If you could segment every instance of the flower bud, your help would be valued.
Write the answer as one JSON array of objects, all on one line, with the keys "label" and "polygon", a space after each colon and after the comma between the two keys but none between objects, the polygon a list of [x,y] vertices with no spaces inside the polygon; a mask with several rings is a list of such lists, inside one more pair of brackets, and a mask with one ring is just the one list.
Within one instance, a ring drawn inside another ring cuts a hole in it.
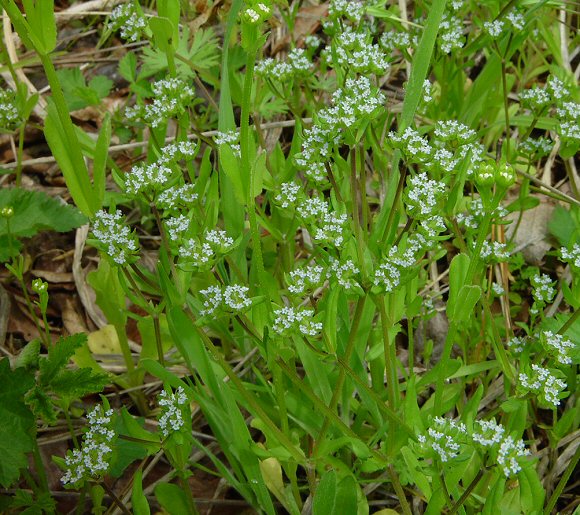
[{"label": "flower bud", "polygon": [[507,189],[513,185],[516,181],[516,174],[514,168],[510,164],[506,163],[502,163],[497,167],[496,174],[496,180],[498,184],[502,187]]},{"label": "flower bud", "polygon": [[14,213],[14,209],[10,206],[6,206],[0,210],[0,216],[2,216],[4,218],[9,218],[13,217]]},{"label": "flower bud", "polygon": [[477,186],[482,187],[489,187],[493,185],[495,181],[496,169],[495,165],[490,162],[486,163],[482,163],[479,168],[476,172],[475,177],[475,182]]}]

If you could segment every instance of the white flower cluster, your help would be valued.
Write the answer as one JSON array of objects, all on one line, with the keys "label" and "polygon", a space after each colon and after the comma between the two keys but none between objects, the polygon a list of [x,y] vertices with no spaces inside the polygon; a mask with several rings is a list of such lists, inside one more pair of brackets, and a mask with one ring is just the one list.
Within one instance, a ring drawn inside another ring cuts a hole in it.
[{"label": "white flower cluster", "polygon": [[497,460],[503,471],[505,476],[508,477],[515,475],[521,471],[521,465],[518,463],[520,458],[530,455],[529,449],[526,449],[522,439],[515,441],[511,436],[507,436],[501,443],[498,451]]},{"label": "white flower cluster", "polygon": [[497,424],[495,420],[491,419],[492,420],[479,420],[475,421],[475,428],[471,435],[473,440],[484,447],[492,447],[501,443],[506,429],[501,424]]},{"label": "white flower cluster", "polygon": [[305,293],[321,286],[321,280],[324,269],[318,265],[305,265],[307,266],[300,267],[294,270],[289,273],[288,287],[288,291],[296,295]]},{"label": "white flower cluster", "polygon": [[440,23],[438,37],[438,43],[443,53],[447,54],[451,53],[452,50],[462,48],[464,43],[463,32],[463,26],[462,22],[458,17],[446,13]]},{"label": "white flower cluster", "polygon": [[[482,199],[478,197],[472,200],[469,204],[467,213],[459,213],[457,216],[457,222],[460,224],[464,224],[467,228],[476,229],[479,225],[479,224],[486,214],[486,210],[484,209]],[[501,205],[493,210],[492,215],[494,219],[500,219],[506,216],[509,212]]]},{"label": "white flower cluster", "polygon": [[271,10],[268,6],[263,3],[256,3],[255,5],[246,9],[242,14],[243,18],[247,21],[253,24],[257,24],[261,22],[267,18],[271,14]]},{"label": "white flower cluster", "polygon": [[570,91],[566,88],[564,84],[561,80],[554,76],[550,76],[547,81],[547,88],[550,92],[555,101],[562,100],[570,96]]},{"label": "white flower cluster", "polygon": [[147,25],[146,19],[137,9],[132,1],[116,6],[111,13],[107,26],[108,29],[114,31],[120,30],[120,36],[125,40],[136,42],[144,32]]},{"label": "white flower cluster", "polygon": [[358,0],[332,0],[330,3],[328,13],[331,18],[345,17],[355,22],[359,22],[363,16],[365,11],[365,3]]},{"label": "white flower cluster", "polygon": [[430,160],[433,150],[426,137],[422,137],[417,131],[409,127],[400,135],[390,131],[388,136],[390,140],[396,148],[400,148],[408,158],[414,161],[422,163],[426,163]]},{"label": "white flower cluster", "polygon": [[0,89],[0,129],[8,130],[12,130],[19,121],[19,115],[16,103],[15,95],[12,91]]},{"label": "white flower cluster", "polygon": [[556,291],[553,286],[554,283],[551,280],[550,276],[546,274],[535,274],[531,279],[531,283],[533,287],[532,295],[534,299],[534,301],[540,304],[546,304],[552,301],[555,295],[556,295]]},{"label": "white flower cluster", "polygon": [[334,280],[342,287],[348,290],[356,286],[357,282],[352,277],[360,272],[359,268],[356,266],[352,260],[339,261],[331,258],[328,273],[328,277],[330,280]]},{"label": "white flower cluster", "polygon": [[499,38],[503,32],[505,25],[504,21],[499,20],[495,20],[490,22],[488,21],[484,22],[483,27],[486,32],[494,39]]},{"label": "white flower cluster", "polygon": [[516,11],[511,11],[504,17],[509,21],[513,28],[519,31],[523,30],[525,22],[524,16],[520,13]]},{"label": "white flower cluster", "polygon": [[209,270],[214,264],[218,256],[226,254],[231,251],[234,245],[234,240],[227,235],[225,231],[215,229],[206,232],[203,238],[189,238],[182,241],[177,251],[179,258],[179,266],[184,269],[201,271],[202,270]]},{"label": "white flower cluster", "polygon": [[237,313],[251,307],[251,299],[246,296],[250,288],[236,284],[222,287],[218,286],[211,286],[204,290],[199,291],[204,297],[203,306],[205,307],[200,312],[200,316],[210,315],[220,308],[226,311]]},{"label": "white flower cluster", "polygon": [[392,292],[400,283],[400,278],[401,274],[398,267],[389,260],[387,259],[380,263],[379,266],[375,270],[373,278],[373,284],[379,287],[386,292]]},{"label": "white flower cluster", "polygon": [[314,311],[310,309],[306,309],[289,307],[284,307],[274,311],[275,319],[272,328],[278,335],[285,335],[297,329],[303,336],[317,336],[322,330],[322,323],[313,321]]},{"label": "white flower cluster", "polygon": [[480,258],[484,261],[505,261],[509,259],[510,254],[507,248],[507,244],[496,241],[490,242],[485,240],[482,245],[480,252]]},{"label": "white flower cluster", "polygon": [[271,58],[265,59],[257,63],[255,70],[256,74],[265,78],[282,82],[286,82],[295,77],[308,75],[312,67],[312,63],[308,58],[304,49],[296,48],[290,51],[285,61],[276,60]]},{"label": "white flower cluster", "polygon": [[169,393],[165,390],[162,390],[158,397],[158,403],[161,408],[159,420],[159,427],[164,437],[168,437],[172,433],[178,431],[184,426],[183,411],[183,406],[185,406],[188,400],[183,387],[179,386],[174,393]]},{"label": "white flower cluster", "polygon": [[125,188],[128,193],[134,195],[147,192],[151,190],[156,191],[163,189],[172,177],[173,173],[170,167],[158,162],[147,164],[140,163],[132,167],[131,171],[125,176]]},{"label": "white flower cluster", "polygon": [[101,210],[95,214],[95,220],[93,224],[93,234],[102,246],[107,255],[112,258],[114,262],[120,265],[127,264],[130,259],[138,252],[139,246],[137,237],[124,222],[124,217],[121,211],[117,210],[114,214]]},{"label": "white flower cluster", "polygon": [[304,131],[304,139],[302,145],[301,152],[295,155],[295,163],[300,169],[304,170],[308,178],[316,182],[323,182],[326,178],[326,172],[324,163],[329,161],[332,153],[333,145],[340,143],[340,135],[334,126],[323,126],[319,124],[314,124],[311,128]]},{"label": "white flower cluster", "polygon": [[190,225],[190,220],[184,215],[181,214],[175,217],[171,217],[165,220],[165,224],[170,240],[175,241],[173,242],[180,240],[185,234],[188,230]]},{"label": "white flower cluster", "polygon": [[447,462],[458,456],[459,452],[467,434],[466,424],[457,422],[453,419],[438,417],[433,418],[434,427],[428,428],[427,433],[418,435],[418,440],[422,449],[426,451],[434,451],[442,462]]},{"label": "white flower cluster", "polygon": [[419,445],[423,451],[433,451],[443,463],[449,462],[458,456],[463,446],[474,444],[480,446],[485,451],[497,451],[497,462],[506,477],[514,475],[521,471],[520,460],[530,454],[522,439],[516,440],[511,436],[506,436],[504,427],[493,419],[475,421],[473,431],[468,431],[466,425],[449,418],[435,417],[433,427],[429,428],[426,434],[418,435]]},{"label": "white flower cluster", "polygon": [[404,195],[405,203],[409,216],[419,219],[423,219],[430,218],[436,211],[440,200],[445,192],[445,184],[439,181],[429,179],[426,173],[423,172],[418,174],[410,176],[407,181],[407,185]]},{"label": "white flower cluster", "polygon": [[86,480],[95,479],[106,473],[109,468],[109,461],[113,451],[112,446],[117,434],[112,428],[113,409],[109,409],[105,411],[101,405],[97,405],[93,410],[87,413],[88,429],[84,434],[81,448],[68,452],[65,458],[66,471],[60,481],[65,485],[69,485],[79,488]]},{"label": "white flower cluster", "polygon": [[496,282],[493,282],[491,286],[493,291],[496,295],[500,296],[505,294],[505,291],[502,285]]},{"label": "white flower cluster", "polygon": [[230,146],[235,156],[241,157],[240,135],[239,131],[232,130],[225,132],[219,132],[214,136],[214,140],[217,145],[222,145],[226,144]]},{"label": "white flower cluster", "polygon": [[570,249],[562,247],[560,251],[561,255],[563,261],[567,262],[574,267],[580,269],[580,244],[575,242]]},{"label": "white flower cluster", "polygon": [[544,156],[549,155],[552,150],[554,143],[550,139],[542,137],[535,139],[530,137],[519,144],[518,150],[523,153],[529,155],[536,157],[540,157]]},{"label": "white flower cluster", "polygon": [[372,86],[370,79],[363,76],[356,79],[348,78],[345,83],[345,87],[335,91],[332,96],[333,106],[319,112],[319,119],[328,126],[336,127],[337,125],[341,125],[349,129],[362,119],[367,119],[376,112],[378,108],[384,104],[385,100],[385,95],[376,88]]},{"label": "white flower cluster", "polygon": [[180,186],[178,185],[173,186],[161,192],[157,198],[156,204],[159,208],[168,210],[177,207],[188,207],[198,198],[198,194],[194,191],[195,187],[193,184],[185,184]]},{"label": "white flower cluster", "polygon": [[321,40],[318,36],[310,34],[311,35],[307,35],[304,39],[304,42],[307,47],[311,49],[316,49],[320,46],[321,42]]},{"label": "white flower cluster", "polygon": [[572,364],[572,359],[569,354],[569,351],[575,347],[572,341],[562,335],[548,331],[543,331],[540,337],[540,340],[545,348],[551,353],[555,353],[557,361],[562,364],[567,365]]},{"label": "white flower cluster", "polygon": [[533,88],[527,89],[522,91],[519,96],[521,103],[526,106],[533,110],[538,111],[542,110],[550,104],[551,100],[549,92],[545,89],[534,86]]},{"label": "white flower cluster", "polygon": [[418,35],[412,35],[407,32],[393,30],[382,33],[380,40],[381,45],[388,53],[395,49],[406,50],[409,48],[414,48],[418,43]]},{"label": "white flower cluster", "polygon": [[[387,256],[375,270],[373,278],[373,284],[385,292],[391,292],[400,284],[401,272],[415,265],[421,256],[430,246],[432,242],[423,235],[423,233],[418,231],[410,236],[401,246],[393,245],[389,251]],[[430,219],[424,221],[429,225]]]},{"label": "white flower cluster", "polygon": [[306,199],[297,207],[298,213],[310,227],[312,230],[314,240],[318,242],[324,242],[336,247],[342,246],[348,218],[346,214],[339,214],[331,210],[329,204],[324,200],[315,197]]},{"label": "white flower cluster", "polygon": [[510,339],[507,343],[508,348],[513,352],[517,354],[521,354],[525,348],[527,342],[526,338],[514,336],[514,337]]},{"label": "white flower cluster", "polygon": [[169,119],[182,113],[191,103],[195,97],[195,93],[194,89],[186,84],[183,80],[175,78],[170,78],[157,81],[152,86],[154,97],[152,103],[145,105],[136,105],[132,108],[127,108],[125,112],[127,119],[132,120],[141,120],[154,128],[158,127]]},{"label": "white flower cluster", "polygon": [[560,405],[560,400],[559,395],[567,386],[565,382],[551,374],[549,370],[538,365],[531,364],[532,372],[530,375],[523,373],[519,373],[519,386],[525,390],[534,393],[539,396],[540,400],[546,404],[555,407]]},{"label": "white flower cluster", "polygon": [[347,79],[344,88],[334,92],[332,99],[332,105],[318,112],[317,120],[310,129],[305,129],[301,152],[294,157],[297,166],[306,173],[307,177],[316,182],[323,182],[326,178],[326,170],[325,166],[330,160],[334,146],[342,142],[342,130],[352,128],[359,122],[375,115],[378,109],[385,102],[385,96],[376,88],[372,86],[370,80],[364,76],[357,79]]},{"label": "white flower cluster", "polygon": [[476,139],[477,133],[465,125],[456,120],[446,120],[437,122],[434,130],[434,134],[438,140],[443,142],[454,141],[462,145],[471,142]]},{"label": "white flower cluster", "polygon": [[185,206],[197,199],[198,195],[193,192],[194,186],[190,184],[167,186],[173,181],[177,175],[171,167],[180,161],[193,159],[197,153],[199,147],[191,141],[168,144],[161,151],[160,157],[155,161],[149,164],[140,163],[132,167],[131,171],[125,176],[125,191],[132,195],[146,194],[153,197],[158,193],[158,207],[169,209],[181,206]]},{"label": "white flower cluster", "polygon": [[366,33],[356,32],[348,25],[341,32],[332,39],[331,46],[326,48],[323,52],[323,56],[330,65],[334,63],[335,58],[338,65],[345,67],[356,73],[363,74],[384,74],[389,66],[386,54],[381,49],[379,45],[372,43]]},{"label": "white flower cluster", "polygon": [[177,162],[183,159],[190,160],[195,157],[199,149],[200,146],[191,141],[182,141],[175,143],[171,143],[162,148],[160,157],[157,161],[162,164],[168,164]]},{"label": "white flower cluster", "polygon": [[280,192],[275,196],[274,200],[283,208],[287,208],[294,205],[295,202],[301,189],[301,187],[298,183],[294,182],[286,182],[281,184],[280,188]]},{"label": "white flower cluster", "polygon": [[425,79],[423,85],[423,94],[422,98],[424,103],[427,104],[431,103],[433,99],[433,87],[431,82],[427,79]]}]

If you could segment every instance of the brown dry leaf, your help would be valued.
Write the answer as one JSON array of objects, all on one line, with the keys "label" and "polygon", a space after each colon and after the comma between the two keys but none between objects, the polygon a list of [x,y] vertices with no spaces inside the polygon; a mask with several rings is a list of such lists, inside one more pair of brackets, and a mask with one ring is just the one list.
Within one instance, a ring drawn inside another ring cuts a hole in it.
[{"label": "brown dry leaf", "polygon": [[[314,33],[317,31],[323,18],[327,15],[329,3],[326,2],[320,5],[303,7],[297,13],[292,39],[300,44],[305,37]],[[273,55],[277,54],[281,49],[287,46],[290,41],[290,35],[286,35],[285,37],[276,42],[276,44],[272,50]]]},{"label": "brown dry leaf", "polygon": [[[537,266],[541,265],[546,254],[552,246],[550,239],[550,234],[548,228],[548,223],[552,215],[554,209],[554,205],[546,201],[541,197],[541,203],[536,207],[523,212],[522,219],[517,231],[513,240],[516,249],[521,251],[527,263]],[[511,239],[517,223],[519,212],[509,213],[507,219],[514,222],[506,227],[506,238]]]},{"label": "brown dry leaf", "polygon": [[69,297],[65,297],[61,315],[63,324],[66,330],[70,334],[87,333],[88,331],[84,318],[80,312],[78,302]]},{"label": "brown dry leaf", "polygon": [[68,272],[56,272],[45,270],[32,269],[31,273],[37,277],[41,278],[50,283],[69,283],[74,281],[73,274]]},{"label": "brown dry leaf", "polygon": [[98,330],[93,332],[88,335],[88,347],[93,354],[121,354],[121,347],[115,327],[113,325],[109,324]]}]

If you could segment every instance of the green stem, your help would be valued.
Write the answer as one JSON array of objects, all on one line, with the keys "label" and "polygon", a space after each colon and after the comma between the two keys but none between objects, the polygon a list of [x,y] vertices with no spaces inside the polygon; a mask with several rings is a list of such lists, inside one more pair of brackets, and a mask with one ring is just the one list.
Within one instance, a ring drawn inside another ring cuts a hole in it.
[{"label": "green stem", "polygon": [[[510,128],[509,107],[507,86],[506,73],[507,75],[506,66],[506,60],[504,56],[501,56],[502,82],[504,106],[505,123],[506,125],[505,131],[506,133],[506,155],[509,161],[510,151]],[[499,47],[498,49],[497,49],[499,54]],[[508,47],[509,49],[509,42]]]},{"label": "green stem", "polygon": [[550,515],[555,507],[556,504],[572,474],[575,471],[579,461],[580,461],[580,446],[578,446],[571,460],[563,474],[560,480],[548,502],[544,511],[544,515]]},{"label": "green stem", "polygon": [[255,177],[254,168],[251,163],[250,146],[250,137],[251,139],[249,119],[251,104],[251,98],[254,75],[254,69],[258,48],[254,45],[248,52],[246,64],[246,71],[244,81],[240,122],[240,140],[241,162],[242,174],[247,174],[249,180],[244,182],[248,184],[247,199],[247,205],[250,228],[252,243],[252,261],[256,268],[258,281],[263,284],[255,284],[254,289],[259,290],[269,297],[269,289],[263,287],[266,285],[261,243],[258,226],[256,212],[254,191],[255,187]]},{"label": "green stem", "polygon": [[16,181],[16,187],[21,187],[22,161],[24,141],[25,123],[22,123],[19,129],[19,139],[17,153]]},{"label": "green stem", "polygon": [[153,314],[153,320],[155,336],[157,350],[159,362],[162,366],[165,366],[165,362],[162,342],[161,337],[160,325],[159,320],[159,315],[156,310]]},{"label": "green stem", "polygon": [[412,515],[412,512],[407,500],[406,496],[402,487],[398,476],[393,466],[389,463],[388,469],[388,473],[390,477],[397,496],[401,505],[402,510],[405,515]]},{"label": "green stem", "polygon": [[393,221],[397,210],[396,206],[402,194],[404,188],[407,169],[406,166],[403,171],[396,171],[399,173],[399,177],[398,181],[397,188],[389,213],[387,222],[384,228],[381,240],[382,240],[383,244],[391,232],[394,232],[395,228],[392,227]]},{"label": "green stem", "polygon": [[350,178],[351,194],[351,208],[353,220],[355,236],[357,243],[357,252],[358,262],[362,265],[364,262],[364,258],[363,253],[364,245],[361,228],[359,203],[358,202],[357,173],[356,145],[351,150],[350,154],[351,162],[351,174]]},{"label": "green stem", "polygon": [[396,350],[394,340],[391,344],[388,332],[389,328],[392,327],[392,321],[387,315],[385,303],[385,299],[382,294],[377,297],[377,302],[379,309],[383,340],[385,364],[387,380],[387,394],[390,406],[395,412],[399,404],[399,399],[400,395],[396,362]]},{"label": "green stem", "polygon": [[[81,150],[81,146],[78,140],[77,136],[60,83],[59,79],[49,54],[39,54],[40,59],[44,69],[46,77],[50,86],[53,100],[63,129],[68,143],[67,149],[73,165],[76,171],[76,176],[80,182],[80,186],[85,187],[92,190],[86,165]],[[93,196],[85,191],[85,197],[90,204]],[[92,211],[96,210],[96,206],[88,206]]]},{"label": "green stem", "polygon": [[469,497],[483,476],[485,472],[485,468],[480,468],[475,478],[471,482],[458,501],[453,505],[448,514],[448,515],[452,515],[456,513]]},{"label": "green stem", "polygon": [[434,405],[432,415],[435,416],[442,413],[442,408],[444,384],[445,378],[444,373],[447,368],[446,365],[450,358],[451,352],[457,330],[456,323],[450,324],[446,339],[445,339],[443,352],[438,365],[441,364],[441,369],[438,375],[435,393]]},{"label": "green stem", "polygon": [[250,410],[254,412],[255,416],[259,417],[273,434],[288,451],[298,464],[305,465],[305,458],[301,451],[297,448],[290,438],[278,428],[262,408],[254,397],[244,386],[242,382],[215,346],[204,330],[195,325],[195,319],[189,310],[188,315],[192,320],[196,329],[212,356],[224,371],[247,404]]},{"label": "green stem", "polygon": [[[356,341],[356,337],[367,297],[359,297],[355,310],[347,344],[344,354],[342,358],[345,363],[349,363]],[[330,412],[334,413],[341,393],[343,384],[346,376],[346,370],[340,369],[329,407]],[[325,437],[330,425],[330,420],[329,416],[325,416],[322,427],[314,444],[312,455],[316,456],[317,452]]]},{"label": "green stem", "polygon": [[563,335],[564,335],[571,326],[577,321],[580,316],[580,309],[578,309],[574,311],[574,312],[565,324],[558,330],[558,334]]}]

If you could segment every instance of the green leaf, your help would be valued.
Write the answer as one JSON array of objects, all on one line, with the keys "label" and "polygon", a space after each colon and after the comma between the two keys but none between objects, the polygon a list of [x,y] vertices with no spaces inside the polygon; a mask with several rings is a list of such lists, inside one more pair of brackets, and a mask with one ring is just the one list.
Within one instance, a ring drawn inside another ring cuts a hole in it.
[{"label": "green leaf", "polygon": [[21,350],[14,363],[15,368],[32,368],[34,369],[38,367],[41,344],[40,340],[36,339],[31,341]]},{"label": "green leaf", "polygon": [[313,501],[313,515],[325,515],[335,513],[336,507],[337,485],[337,473],[333,470],[329,470],[323,474],[321,479],[316,489]]},{"label": "green leaf", "polygon": [[102,99],[108,95],[113,85],[112,80],[107,77],[102,75],[96,76],[87,84],[80,68],[65,68],[57,71],[57,75],[61,85],[69,111],[73,111],[81,109],[91,105],[98,105]]},{"label": "green leaf", "polygon": [[[31,191],[19,188],[8,188],[0,190],[0,209],[4,207],[9,206],[13,208],[14,214],[10,219],[10,234],[19,237],[30,237],[44,230],[52,230],[60,232],[67,232],[87,223],[87,218],[80,213],[75,207],[61,202],[39,191]],[[8,231],[6,219],[0,217],[0,235],[6,235]]]},{"label": "green leaf", "polygon": [[154,492],[157,499],[161,506],[171,515],[180,515],[190,513],[190,511],[185,494],[181,488],[174,484],[166,483],[160,483],[155,488]]},{"label": "green leaf", "polygon": [[580,226],[572,215],[571,211],[567,210],[559,205],[557,205],[554,210],[551,218],[548,223],[548,227],[552,235],[554,235],[562,246],[567,246],[571,244],[575,235],[577,236],[580,231]]},{"label": "green leaf", "polygon": [[462,253],[455,256],[451,262],[449,276],[450,285],[449,288],[449,297],[447,305],[447,314],[450,319],[455,311],[455,306],[458,301],[460,291],[465,282],[470,262],[470,257]]},{"label": "green leaf", "polygon": [[135,82],[136,78],[137,62],[137,58],[134,52],[128,52],[119,62],[119,74],[126,80],[131,83]]},{"label": "green leaf", "polygon": [[48,385],[54,378],[58,374],[63,370],[69,362],[71,357],[80,346],[87,342],[87,335],[83,333],[79,333],[75,335],[67,337],[61,337],[55,344],[50,346],[48,350],[48,356],[40,360],[40,372],[39,379],[41,384]]},{"label": "green leaf", "polygon": [[135,473],[133,477],[133,483],[131,501],[133,511],[135,515],[150,515],[150,508],[147,500],[143,492],[142,479],[142,470],[138,469]]},{"label": "green leaf", "polygon": [[22,368],[11,371],[9,362],[7,358],[0,360],[0,383],[2,387],[0,391],[0,436],[0,483],[4,488],[8,488],[20,477],[19,468],[28,467],[27,453],[32,451],[34,444],[33,437],[36,425],[34,416],[24,402],[24,395],[34,386],[34,378],[29,372]]},{"label": "green leaf", "polygon": [[463,285],[460,290],[453,314],[451,320],[457,323],[465,321],[470,317],[475,306],[482,294],[482,290],[480,286],[476,285]]},{"label": "green leaf", "polygon": [[141,460],[147,456],[159,451],[160,445],[158,435],[150,433],[142,427],[143,420],[138,420],[127,412],[126,407],[121,410],[121,417],[116,418],[115,432],[121,437],[116,440],[115,450],[110,471],[111,475],[116,478],[121,477],[128,466],[136,460]]},{"label": "green leaf", "polygon": [[83,368],[76,370],[62,370],[50,383],[50,387],[54,393],[65,399],[69,400],[89,394],[101,392],[106,384],[110,381],[108,375],[95,373],[91,368]]},{"label": "green leaf", "polygon": [[[192,77],[196,72],[205,71],[219,64],[220,54],[218,42],[212,29],[198,29],[195,33],[191,45],[189,44],[190,34],[189,28],[185,27],[182,32],[175,53],[189,61],[185,62],[180,59],[176,60],[176,65],[178,76],[184,78]],[[149,47],[143,48],[143,62],[139,76],[139,78],[146,78],[168,68],[166,53],[160,49]]]},{"label": "green leaf", "polygon": [[97,206],[101,207],[103,203],[105,190],[106,176],[106,166],[108,158],[109,145],[111,137],[111,124],[110,115],[106,114],[96,143],[93,164],[93,189],[97,198]]},{"label": "green leaf", "polygon": [[[70,141],[60,119],[59,115],[54,104],[49,101],[47,109],[47,115],[45,119],[44,134],[51,151],[57,162],[65,179],[69,191],[75,203],[81,212],[88,216],[93,216],[96,209],[92,197],[92,188],[84,161],[82,159],[77,162],[74,156],[71,152],[71,145],[78,145],[78,141]],[[82,164],[82,166],[73,164],[74,162]]]}]

